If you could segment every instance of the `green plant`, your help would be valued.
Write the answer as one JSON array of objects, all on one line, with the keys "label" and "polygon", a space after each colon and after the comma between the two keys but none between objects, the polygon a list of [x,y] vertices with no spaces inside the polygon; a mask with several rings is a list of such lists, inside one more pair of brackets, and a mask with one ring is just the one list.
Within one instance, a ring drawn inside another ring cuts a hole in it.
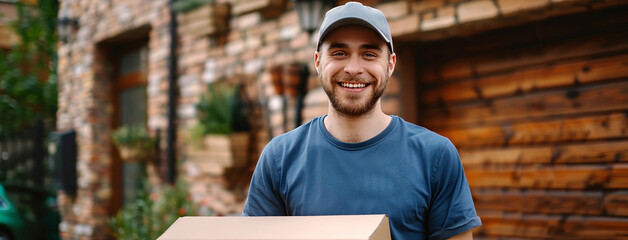
[{"label": "green plant", "polygon": [[172,3],[172,7],[175,12],[178,12],[183,13],[188,12],[201,6],[206,4],[216,2],[213,0],[177,0]]},{"label": "green plant", "polygon": [[242,98],[241,86],[234,86],[223,83],[212,83],[207,85],[207,91],[201,97],[200,101],[196,106],[198,118],[198,124],[192,128],[192,137],[201,137],[207,134],[222,134],[226,135],[235,132],[246,131],[251,127],[247,115],[247,109]]},{"label": "green plant", "polygon": [[127,205],[109,220],[109,225],[112,229],[112,233],[117,239],[122,240],[131,239],[135,240],[150,239],[156,239],[175,221],[180,217],[188,215],[196,215],[195,207],[189,199],[188,186],[185,181],[178,179],[174,185],[165,185],[151,193],[150,187],[145,179],[142,191],[138,194],[138,198],[131,204]]},{"label": "green plant", "polygon": [[138,125],[126,125],[121,127],[112,133],[113,142],[118,148],[122,160],[127,161],[155,161],[156,145],[157,139],[149,135],[144,124],[140,124]]},{"label": "green plant", "polygon": [[16,2],[18,17],[16,21],[10,23],[10,27],[16,34],[20,40],[9,50],[0,50],[0,131],[6,130],[27,128],[34,124],[36,119],[42,119],[50,126],[54,126],[57,108],[57,37],[56,33],[58,4],[55,0],[41,0],[35,5],[24,4],[20,1]]},{"label": "green plant", "polygon": [[156,141],[155,137],[149,135],[144,124],[138,124],[134,125],[125,125],[112,132],[112,136],[115,146],[132,146],[144,148],[150,148],[155,146]]}]

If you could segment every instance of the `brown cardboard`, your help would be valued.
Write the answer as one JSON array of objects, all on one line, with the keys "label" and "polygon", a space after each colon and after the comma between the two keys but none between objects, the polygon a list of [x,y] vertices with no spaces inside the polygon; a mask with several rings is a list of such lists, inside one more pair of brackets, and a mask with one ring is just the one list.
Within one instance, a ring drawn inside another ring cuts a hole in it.
[{"label": "brown cardboard", "polygon": [[290,239],[297,240],[368,240],[391,240],[388,216],[384,215],[343,215],[339,216],[292,216],[270,217],[181,217],[164,232],[157,240],[206,240],[223,239],[254,240],[269,239],[286,240]]}]

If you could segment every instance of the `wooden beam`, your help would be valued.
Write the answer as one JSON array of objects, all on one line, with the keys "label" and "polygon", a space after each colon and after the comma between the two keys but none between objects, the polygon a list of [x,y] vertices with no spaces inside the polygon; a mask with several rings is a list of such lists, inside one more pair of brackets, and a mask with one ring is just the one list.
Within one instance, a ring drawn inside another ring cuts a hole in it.
[{"label": "wooden beam", "polygon": [[509,213],[497,212],[479,212],[483,225],[479,231],[480,234],[498,237],[536,238],[547,239],[621,239],[628,236],[628,219],[616,217],[598,216],[583,216],[573,215],[569,216],[534,214]]},{"label": "wooden beam", "polygon": [[[479,76],[475,79],[470,78],[464,81],[446,82],[432,89],[427,89],[422,96],[422,101],[428,104],[433,104],[441,102],[450,103],[484,99],[488,99],[506,96],[523,94],[545,89],[560,87],[565,87],[583,84],[628,77],[628,54],[622,54],[617,56],[600,58],[592,60],[587,58],[579,59],[567,62],[551,62],[532,68],[521,69],[503,74],[485,77]],[[452,70],[454,75],[467,75],[458,72],[466,70]],[[465,69],[455,64],[455,67]]]},{"label": "wooden beam", "polygon": [[[627,195],[614,196],[606,195],[601,191],[575,191],[553,190],[531,190],[525,191],[518,189],[501,190],[489,189],[472,189],[474,203],[478,211],[483,211],[487,210],[494,211],[509,211],[525,213],[566,214],[591,215],[600,215],[606,212],[611,212],[617,214],[622,215],[622,211],[611,211],[614,209],[626,208],[628,205],[628,201],[616,201],[616,205],[610,204],[604,204],[607,198],[611,201],[623,197]],[[610,211],[603,207],[609,207]]]},{"label": "wooden beam", "polygon": [[465,170],[467,179],[470,187],[475,188],[493,188],[497,187],[514,188],[545,189],[571,189],[575,190],[590,189],[624,189],[628,188],[628,164],[616,164],[612,165],[589,165],[567,166],[540,166],[518,167],[502,167],[478,169],[471,169]]},{"label": "wooden beam", "polygon": [[510,146],[567,142],[593,140],[613,139],[624,138],[628,137],[628,116],[622,112],[615,112],[613,113],[581,117],[566,117],[558,120],[536,121],[507,124],[496,124],[487,126],[438,129],[433,129],[438,133],[450,139],[460,149],[468,148],[481,147]]},{"label": "wooden beam", "polygon": [[622,191],[612,192],[608,194],[604,197],[603,206],[604,212],[609,215],[624,216],[628,216],[628,191],[624,190]]},{"label": "wooden beam", "polygon": [[584,36],[584,37],[572,39],[569,41],[551,45],[542,45],[538,47],[529,48],[514,52],[508,51],[495,56],[481,56],[474,60],[474,70],[476,74],[481,75],[503,72],[530,66],[541,65],[545,63],[564,60],[592,56],[590,55],[624,51],[628,48],[628,44],[625,40],[628,36],[627,32],[618,31],[612,34],[604,35],[597,35],[593,37]]},{"label": "wooden beam", "polygon": [[514,147],[483,149],[460,149],[459,152],[465,169],[482,168],[488,166],[518,166],[536,164],[570,164],[597,163],[609,163],[628,162],[628,139],[621,141],[615,141],[588,143],[569,144],[548,146],[530,147]]},{"label": "wooden beam", "polygon": [[628,81],[618,82],[589,87],[577,87],[570,89],[562,89],[549,92],[528,94],[523,96],[515,96],[502,99],[481,101],[476,103],[444,106],[430,106],[425,109],[425,115],[431,116],[422,123],[429,128],[467,127],[490,124],[501,124],[516,121],[526,121],[575,114],[628,110]]}]

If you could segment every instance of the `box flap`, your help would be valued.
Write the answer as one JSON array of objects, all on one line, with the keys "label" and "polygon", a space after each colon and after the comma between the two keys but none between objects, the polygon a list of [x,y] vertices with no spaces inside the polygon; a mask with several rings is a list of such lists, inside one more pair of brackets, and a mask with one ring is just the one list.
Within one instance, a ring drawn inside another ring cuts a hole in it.
[{"label": "box flap", "polygon": [[157,240],[195,240],[228,239],[250,240],[257,239],[274,239],[327,240],[331,239],[340,240],[349,239],[356,240],[360,239],[379,240],[390,240],[389,220],[386,215],[342,215],[340,216],[292,216],[268,217],[181,217],[167,229]]}]

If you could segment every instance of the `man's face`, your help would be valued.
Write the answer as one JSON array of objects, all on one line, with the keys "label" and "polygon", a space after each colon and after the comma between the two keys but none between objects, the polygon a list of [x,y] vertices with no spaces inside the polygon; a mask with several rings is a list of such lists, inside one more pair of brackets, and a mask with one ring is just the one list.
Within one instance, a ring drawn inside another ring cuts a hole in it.
[{"label": "man's face", "polygon": [[320,77],[323,88],[330,100],[332,107],[339,113],[349,116],[360,116],[373,110],[383,93],[394,68],[396,60],[396,54],[390,54],[386,42],[375,32],[371,29],[359,26],[345,26],[337,29],[330,33],[321,44],[320,51],[315,53],[315,64]]}]

